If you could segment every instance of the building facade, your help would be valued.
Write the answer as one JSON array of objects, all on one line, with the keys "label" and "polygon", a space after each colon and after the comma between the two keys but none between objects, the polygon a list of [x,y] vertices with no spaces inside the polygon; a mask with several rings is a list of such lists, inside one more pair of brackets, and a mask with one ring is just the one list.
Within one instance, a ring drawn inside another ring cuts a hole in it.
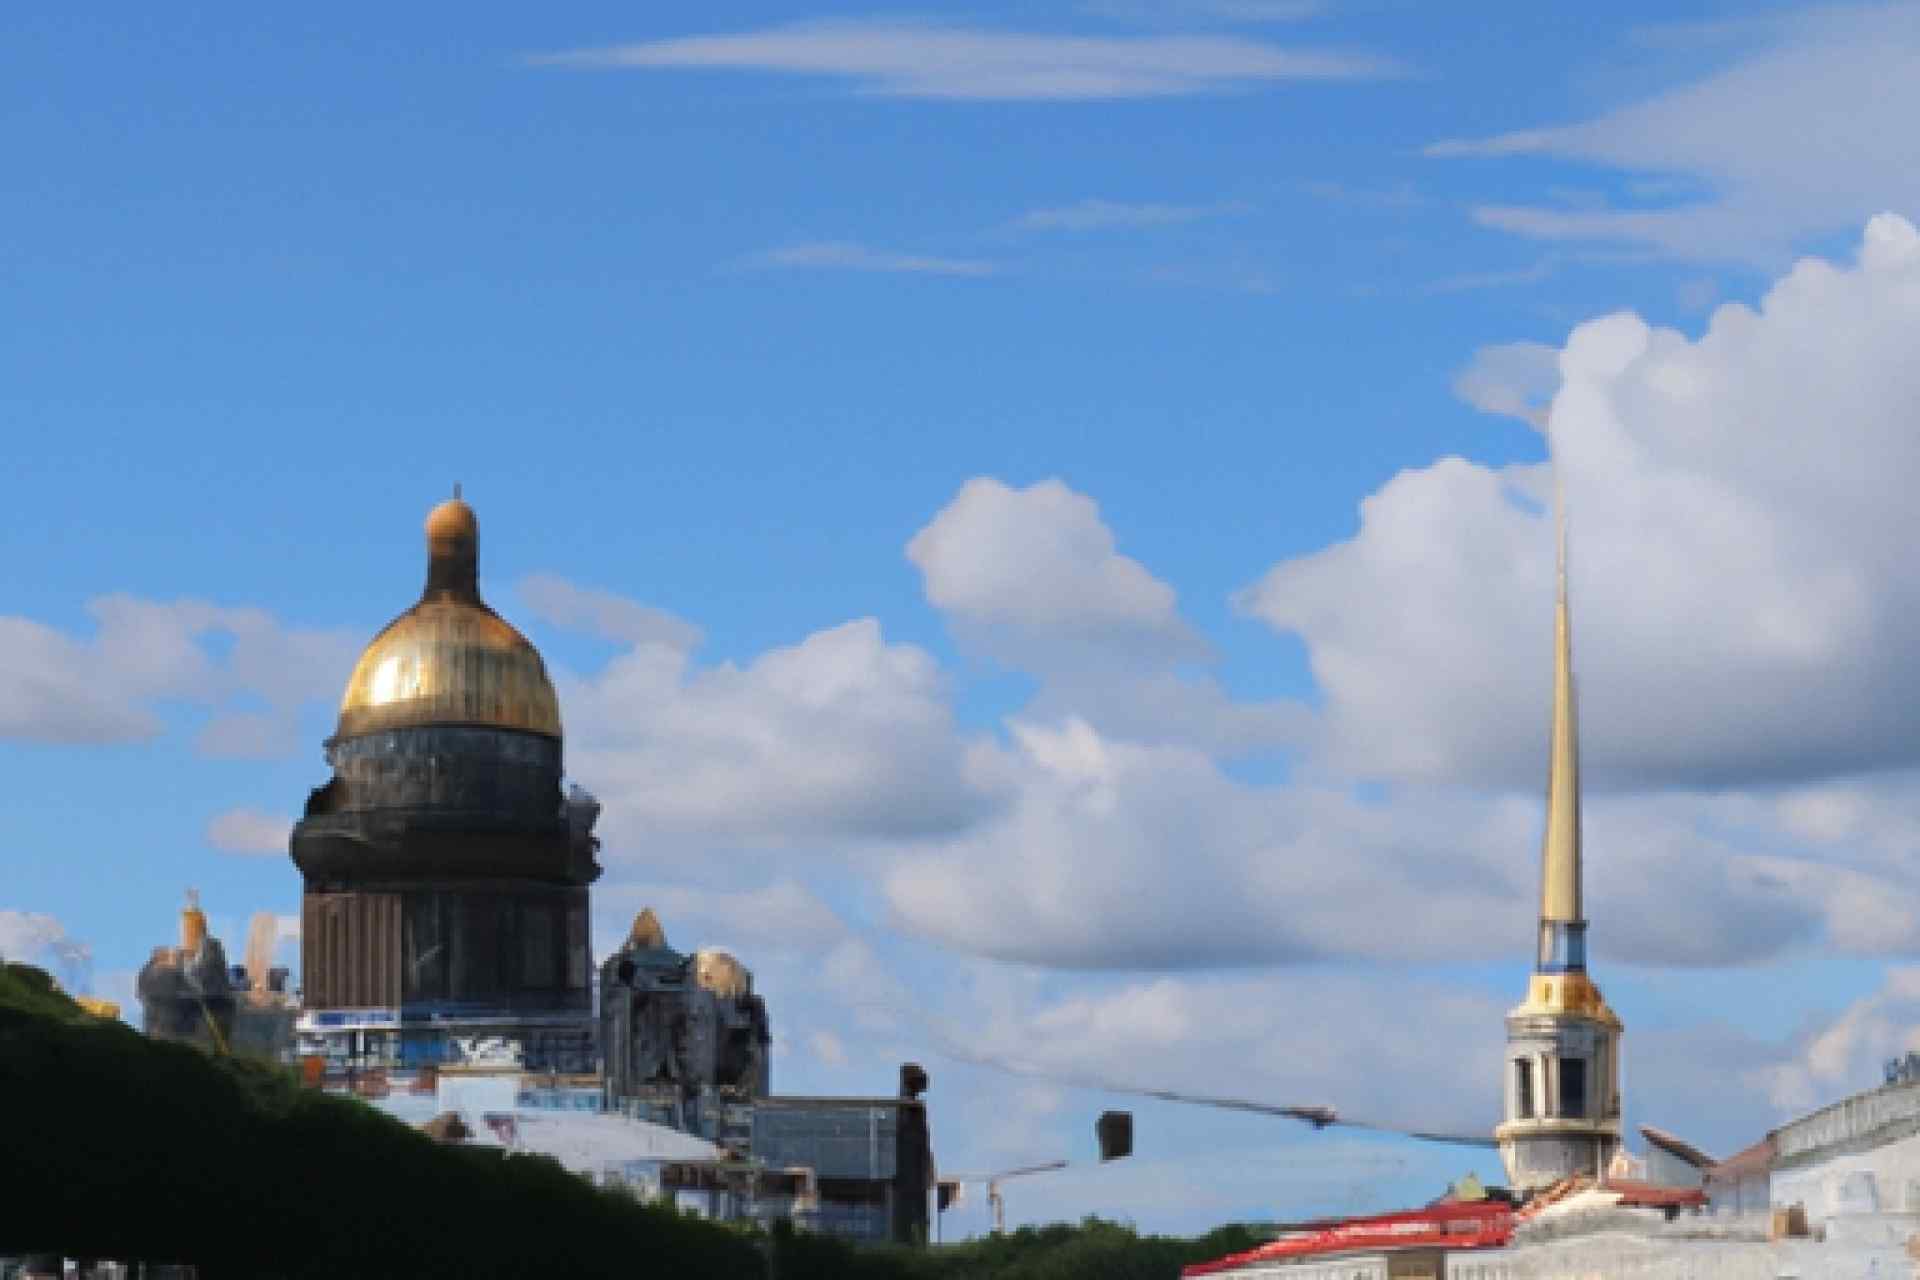
[{"label": "building facade", "polygon": [[601,965],[600,1033],[603,1058],[602,1083],[605,1109],[697,1134],[742,1157],[750,1146],[751,1104],[769,1093],[771,1032],[766,1004],[753,990],[752,973],[731,953],[712,948],[685,954],[671,948],[657,917],[650,907],[638,916],[624,945]]}]

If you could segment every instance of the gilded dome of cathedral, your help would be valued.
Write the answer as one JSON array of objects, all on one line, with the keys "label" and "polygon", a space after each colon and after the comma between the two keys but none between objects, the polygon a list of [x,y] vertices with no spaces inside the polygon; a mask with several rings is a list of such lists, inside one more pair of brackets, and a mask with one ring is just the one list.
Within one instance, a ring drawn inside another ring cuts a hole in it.
[{"label": "gilded dome of cathedral", "polygon": [[490,726],[560,738],[562,732],[557,698],[541,657],[530,641],[481,601],[477,580],[477,521],[471,508],[457,496],[436,506],[427,518],[428,578],[421,600],[383,629],[365,649],[353,669],[341,704],[337,740],[393,729],[445,725]]}]

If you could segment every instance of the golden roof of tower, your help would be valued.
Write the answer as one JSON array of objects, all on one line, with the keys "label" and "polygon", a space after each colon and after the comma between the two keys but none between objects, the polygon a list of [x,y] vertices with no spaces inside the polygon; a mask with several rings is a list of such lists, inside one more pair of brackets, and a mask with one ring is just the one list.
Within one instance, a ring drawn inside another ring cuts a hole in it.
[{"label": "golden roof of tower", "polygon": [[335,736],[344,738],[396,728],[432,725],[484,725],[561,737],[558,701],[539,653],[529,641],[482,602],[477,585],[477,521],[471,508],[457,497],[434,508],[426,522],[429,557],[427,586],[420,601],[388,625],[364,650],[348,680]]}]

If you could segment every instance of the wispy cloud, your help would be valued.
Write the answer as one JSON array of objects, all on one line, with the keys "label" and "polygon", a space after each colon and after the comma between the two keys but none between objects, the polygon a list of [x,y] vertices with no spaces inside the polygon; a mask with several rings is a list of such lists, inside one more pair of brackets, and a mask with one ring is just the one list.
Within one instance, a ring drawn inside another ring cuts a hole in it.
[{"label": "wispy cloud", "polygon": [[614,642],[630,646],[661,645],[680,652],[698,648],[704,634],[699,627],[672,614],[610,592],[580,587],[558,576],[544,573],[527,576],[516,584],[518,593],[537,617],[555,626],[588,632]]},{"label": "wispy cloud", "polygon": [[[1882,209],[1912,207],[1920,198],[1911,131],[1894,126],[1920,108],[1920,81],[1910,71],[1920,52],[1920,9],[1906,4],[1810,10],[1736,32],[1710,32],[1716,38],[1763,41],[1715,73],[1574,124],[1521,129],[1488,137],[1444,139],[1425,148],[1428,157],[1572,161],[1619,174],[1623,199],[1593,207],[1559,208],[1548,202],[1479,204],[1471,215],[1482,226],[1542,241],[1645,244],[1668,256],[1692,260],[1782,264],[1810,237],[1835,231]],[[1669,185],[1648,191],[1647,180]]]},{"label": "wispy cloud", "polygon": [[221,813],[209,821],[206,832],[208,843],[220,851],[231,854],[256,856],[285,855],[292,824],[287,818],[242,807]]},{"label": "wispy cloud", "polygon": [[909,21],[874,19],[801,23],[733,34],[693,36],[535,56],[535,65],[616,69],[719,69],[833,77],[851,80],[863,92],[880,96],[959,100],[1082,100],[1192,95],[1281,81],[1375,79],[1398,73],[1393,60],[1365,52],[1289,48],[1240,37],[1187,35],[1104,37],[998,31]]},{"label": "wispy cloud", "polygon": [[1279,281],[1266,269],[1256,265],[1239,263],[1205,265],[1169,264],[1155,267],[1144,273],[1144,278],[1153,284],[1216,290],[1262,296],[1277,294],[1280,290]]},{"label": "wispy cloud", "polygon": [[1324,0],[1090,0],[1080,7],[1084,13],[1120,20],[1146,23],[1196,19],[1252,24],[1301,22],[1323,14],[1328,7]]},{"label": "wispy cloud", "polygon": [[1321,180],[1302,183],[1300,188],[1318,199],[1337,205],[1388,210],[1403,210],[1418,207],[1425,203],[1425,199],[1411,183],[1405,181],[1379,187],[1356,186],[1337,181]]},{"label": "wispy cloud", "polygon": [[1328,6],[1320,0],[1183,0],[1179,7],[1184,11],[1240,22],[1292,22],[1303,21],[1323,13]]},{"label": "wispy cloud", "polygon": [[1477,350],[1470,364],[1456,375],[1452,388],[1457,397],[1483,412],[1517,418],[1544,432],[1548,407],[1561,384],[1558,349],[1545,344],[1523,341],[1484,346]]},{"label": "wispy cloud", "polygon": [[949,258],[877,249],[846,240],[797,244],[763,252],[747,259],[745,265],[760,268],[805,269],[831,269],[886,273],[924,274],[963,277],[982,277],[999,273],[999,265],[985,260]]},{"label": "wispy cloud", "polygon": [[1657,254],[1648,250],[1626,249],[1565,249],[1547,253],[1525,266],[1455,274],[1437,279],[1424,286],[1423,293],[1434,294],[1533,285],[1554,277],[1567,270],[1582,267],[1617,267],[1643,265],[1657,260]]},{"label": "wispy cloud", "polygon": [[1032,210],[1013,221],[1014,228],[1020,230],[1057,230],[1074,231],[1113,228],[1137,228],[1181,224],[1212,218],[1245,214],[1252,210],[1252,204],[1237,200],[1198,204],[1128,203],[1099,199],[1086,199],[1070,205]]},{"label": "wispy cloud", "polygon": [[1549,254],[1524,267],[1501,270],[1461,273],[1439,278],[1426,285],[1423,291],[1430,294],[1462,292],[1484,289],[1521,286],[1539,283],[1551,277],[1560,268],[1560,259]]}]

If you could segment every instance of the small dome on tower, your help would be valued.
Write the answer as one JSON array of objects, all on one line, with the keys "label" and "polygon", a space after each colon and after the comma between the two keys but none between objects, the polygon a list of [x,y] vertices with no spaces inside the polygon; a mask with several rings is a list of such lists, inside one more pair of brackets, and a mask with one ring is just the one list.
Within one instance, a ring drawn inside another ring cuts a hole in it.
[{"label": "small dome on tower", "polygon": [[477,586],[477,520],[471,507],[457,496],[434,507],[427,517],[428,575],[421,600],[383,629],[364,650],[349,677],[335,738],[349,738],[386,730],[435,725],[475,725],[518,730],[559,738],[562,732],[557,697],[537,649],[482,601]]}]

